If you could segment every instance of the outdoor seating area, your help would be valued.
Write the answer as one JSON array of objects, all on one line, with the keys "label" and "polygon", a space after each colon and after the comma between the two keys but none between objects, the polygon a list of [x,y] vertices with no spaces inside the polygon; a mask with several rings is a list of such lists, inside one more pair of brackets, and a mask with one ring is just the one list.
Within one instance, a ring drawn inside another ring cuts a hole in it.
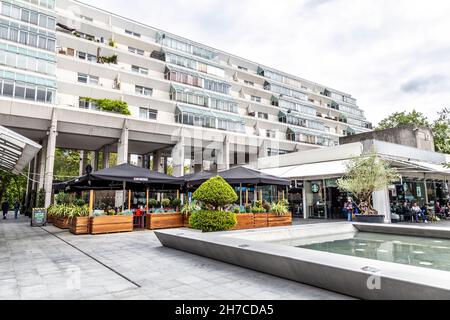
[{"label": "outdoor seating area", "polygon": [[179,178],[155,172],[128,164],[122,164],[117,166],[86,174],[70,181],[54,184],[54,203],[47,209],[47,221],[62,229],[69,229],[72,234],[97,234],[133,231],[147,229],[153,230],[171,228],[190,227],[190,217],[192,213],[210,208],[206,202],[196,200],[194,194],[203,184],[217,176],[223,177],[235,198],[222,209],[236,216],[232,230],[292,225],[292,216],[288,211],[286,198],[290,181],[272,176],[249,168],[237,167],[221,172],[203,172]]},{"label": "outdoor seating area", "polygon": [[394,222],[415,222],[430,223],[445,220],[450,220],[450,200],[445,205],[441,205],[439,201],[437,200],[420,206],[418,202],[414,202],[410,203],[406,201],[402,205],[393,206],[391,209],[396,218]]}]

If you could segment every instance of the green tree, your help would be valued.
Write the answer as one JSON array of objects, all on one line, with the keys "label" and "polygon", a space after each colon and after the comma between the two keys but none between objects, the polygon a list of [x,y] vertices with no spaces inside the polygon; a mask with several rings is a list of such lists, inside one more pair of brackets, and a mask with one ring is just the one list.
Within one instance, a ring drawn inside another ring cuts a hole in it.
[{"label": "green tree", "polygon": [[15,200],[19,200],[19,202],[24,203],[25,195],[26,194],[27,178],[22,175],[17,175],[4,171],[0,170],[0,200],[7,200],[11,205]]},{"label": "green tree", "polygon": [[376,129],[377,130],[382,130],[399,127],[407,125],[420,125],[431,128],[431,126],[426,116],[420,112],[414,110],[408,114],[406,111],[400,112],[396,112],[381,121]]},{"label": "green tree", "polygon": [[448,154],[450,154],[450,109],[444,108],[439,114],[439,118],[434,122],[432,127],[435,145],[436,151]]},{"label": "green tree", "polygon": [[359,207],[360,211],[366,214],[377,214],[372,205],[372,196],[373,192],[382,190],[400,178],[396,170],[390,166],[388,162],[378,158],[375,152],[371,152],[371,154],[354,158],[348,163],[345,176],[337,181],[339,189],[342,191],[352,193],[359,201]]},{"label": "green tree", "polygon": [[54,172],[54,176],[56,180],[63,180],[61,181],[69,180],[73,177],[79,176],[80,154],[81,153],[77,150],[63,149],[57,148],[55,152]]}]

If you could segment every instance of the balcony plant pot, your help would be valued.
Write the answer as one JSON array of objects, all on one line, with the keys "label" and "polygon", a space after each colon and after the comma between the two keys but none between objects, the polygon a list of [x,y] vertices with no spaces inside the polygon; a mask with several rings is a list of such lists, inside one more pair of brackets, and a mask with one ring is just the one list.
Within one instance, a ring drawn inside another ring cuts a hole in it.
[{"label": "balcony plant pot", "polygon": [[368,223],[372,223],[383,224],[385,219],[385,215],[357,215],[359,214],[355,215],[355,222]]},{"label": "balcony plant pot", "polygon": [[291,226],[292,224],[292,213],[289,213],[285,215],[279,215],[275,213],[268,213],[268,227],[274,227],[287,226]]},{"label": "balcony plant pot", "polygon": [[123,232],[129,232],[133,231],[133,215],[117,215],[115,216],[102,216],[94,217],[90,219],[90,230],[91,234],[101,234]]},{"label": "balcony plant pot", "polygon": [[252,213],[239,213],[241,214],[236,214],[237,223],[235,227],[230,230],[254,229],[254,214]]},{"label": "balcony plant pot", "polygon": [[184,215],[177,213],[152,213],[147,216],[147,229],[153,230],[160,229],[178,228],[183,227],[185,222],[184,219]]},{"label": "balcony plant pot", "polygon": [[58,228],[63,229],[69,229],[70,227],[70,222],[68,217],[55,217],[53,221],[53,225]]},{"label": "balcony plant pot", "polygon": [[268,214],[266,213],[255,213],[254,216],[254,228],[264,228],[268,227]]},{"label": "balcony plant pot", "polygon": [[69,229],[72,234],[78,235],[85,234],[89,234],[90,232],[90,218],[88,217],[74,217],[76,218],[70,219],[70,227]]}]

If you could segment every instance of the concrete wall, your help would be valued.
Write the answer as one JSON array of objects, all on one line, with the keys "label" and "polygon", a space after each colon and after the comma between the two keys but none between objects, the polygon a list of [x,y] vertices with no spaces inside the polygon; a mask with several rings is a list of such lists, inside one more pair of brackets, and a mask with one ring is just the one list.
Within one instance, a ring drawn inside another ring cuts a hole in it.
[{"label": "concrete wall", "polygon": [[346,144],[365,141],[366,140],[377,140],[416,148],[429,151],[435,151],[433,135],[431,129],[425,127],[415,126],[405,126],[405,127],[376,131],[369,132],[340,138],[339,141],[341,145]]}]

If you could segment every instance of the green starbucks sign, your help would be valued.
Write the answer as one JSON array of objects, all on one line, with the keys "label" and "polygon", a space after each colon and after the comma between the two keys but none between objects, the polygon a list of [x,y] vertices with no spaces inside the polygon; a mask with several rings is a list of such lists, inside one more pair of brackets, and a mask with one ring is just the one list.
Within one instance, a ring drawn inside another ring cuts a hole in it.
[{"label": "green starbucks sign", "polygon": [[311,186],[311,191],[314,193],[318,193],[320,189],[320,187],[317,183],[313,183]]}]

